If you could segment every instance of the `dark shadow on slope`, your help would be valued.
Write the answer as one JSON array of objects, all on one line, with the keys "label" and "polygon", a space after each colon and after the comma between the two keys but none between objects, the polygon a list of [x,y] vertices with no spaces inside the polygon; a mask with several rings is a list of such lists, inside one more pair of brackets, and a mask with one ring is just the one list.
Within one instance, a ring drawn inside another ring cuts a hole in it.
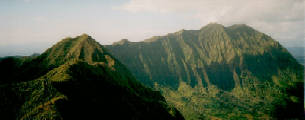
[{"label": "dark shadow on slope", "polygon": [[70,74],[73,78],[68,82],[57,83],[53,85],[59,90],[59,91],[67,96],[69,100],[62,100],[57,103],[58,109],[64,119],[101,119],[105,118],[118,119],[183,119],[182,115],[178,111],[174,110],[176,117],[171,116],[168,112],[164,101],[159,99],[160,94],[151,92],[145,96],[141,95],[134,90],[126,86],[130,85],[122,85],[119,83],[117,83],[116,76],[112,76],[107,69],[101,67],[91,66],[86,63],[79,63],[70,67]]}]

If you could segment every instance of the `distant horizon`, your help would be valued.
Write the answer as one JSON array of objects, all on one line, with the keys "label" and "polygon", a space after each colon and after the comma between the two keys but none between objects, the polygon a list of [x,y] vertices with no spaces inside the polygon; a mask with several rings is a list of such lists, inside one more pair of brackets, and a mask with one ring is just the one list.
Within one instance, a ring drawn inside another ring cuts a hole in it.
[{"label": "distant horizon", "polygon": [[192,30],[196,30],[210,23],[216,22],[225,26],[230,26],[236,24],[247,24],[255,29],[268,35],[286,47],[292,47],[305,46],[304,39],[305,26],[304,15],[304,1],[300,0],[281,1],[275,0],[254,1],[252,0],[233,0],[229,2],[224,0],[213,0],[215,1],[204,0],[200,1],[196,0],[183,0],[179,1],[169,0],[120,0],[116,1],[106,0],[105,1],[91,0],[84,1],[80,0],[4,0],[0,2],[0,18],[3,22],[0,22],[0,57],[17,55],[26,56],[36,53],[41,53],[65,37],[73,37],[83,33],[87,33],[103,45],[108,45],[124,39],[134,42],[142,41],[154,36],[161,36],[178,31],[182,29]]},{"label": "distant horizon", "polygon": [[[113,42],[113,43],[109,44],[104,44],[100,43],[100,41],[94,38],[95,37],[87,33],[81,33],[81,34],[73,36],[67,36],[60,39],[53,44],[47,47],[41,51],[40,52],[38,51],[31,53],[27,54],[7,55],[1,55],[0,53],[0,57],[18,56],[30,56],[36,54],[40,54],[44,52],[49,48],[56,44],[56,43],[61,41],[61,40],[69,37],[74,38],[78,36],[80,36],[84,34],[86,34],[90,36],[102,45],[110,45],[114,43],[115,42],[118,42],[123,39],[126,39],[131,42],[140,42],[153,37],[160,36],[164,36],[168,34],[169,34],[171,33],[166,33],[162,35],[151,36],[151,37],[138,41],[133,41],[127,38],[123,38]],[[305,50],[305,46],[291,46],[281,43],[281,41],[277,41],[282,45],[286,48],[287,48],[289,52],[294,55],[295,53],[298,57],[300,54],[301,53],[303,53],[305,57],[305,51],[299,51],[293,50],[292,52],[290,48],[303,48],[301,49]],[[184,30],[193,30],[195,29],[181,29],[174,32],[170,32],[172,33],[179,32],[177,31]],[[210,23],[207,24],[218,24],[220,23],[212,22]],[[240,25],[238,24],[232,24],[234,25],[224,26],[227,27],[235,25]],[[195,30],[200,30],[201,29],[197,29]],[[202,27],[204,27],[203,25]]]},{"label": "distant horizon", "polygon": [[[87,33],[82,33],[78,35],[72,36],[67,36],[63,37],[60,39],[56,41],[52,44],[46,47],[39,50],[34,50],[32,49],[32,51],[35,51],[31,53],[26,53],[27,51],[31,51],[31,49],[32,48],[27,49],[28,48],[23,49],[25,50],[24,53],[19,54],[17,53],[18,54],[10,53],[12,54],[8,53],[7,55],[3,54],[0,51],[0,57],[18,56],[30,56],[34,54],[40,54],[44,52],[46,51],[44,50],[46,50],[54,45],[58,42],[59,42],[63,39],[68,37],[72,37],[73,38],[79,36],[83,34],[88,34],[90,36],[102,45],[110,45],[114,43],[114,42],[118,42],[123,39],[126,39],[131,42],[140,42],[145,40],[146,39],[147,39],[158,36],[164,36],[168,34],[177,32],[180,30],[176,30],[178,31],[163,34],[161,35],[157,35],[146,38],[142,40],[138,41],[131,40],[127,38],[118,39],[117,41],[113,41],[112,43],[108,44],[103,44],[99,41],[101,40],[95,39],[95,37]],[[282,45],[289,50],[291,50],[287,48],[303,48],[303,50],[305,50],[305,46],[303,46],[299,44],[297,44],[301,46],[288,45],[290,44],[288,42],[288,44],[286,43],[285,45],[285,41],[283,44],[282,42],[275,39],[276,41],[280,42],[281,46]],[[182,30],[194,30],[192,29],[179,29]],[[289,51],[293,53],[294,52],[296,51],[294,51]],[[302,53],[305,53],[305,51],[302,51]],[[300,52],[299,50],[298,53]],[[231,24],[230,26],[232,26]],[[227,27],[226,25],[225,27]],[[305,57],[305,54],[304,55]]]}]

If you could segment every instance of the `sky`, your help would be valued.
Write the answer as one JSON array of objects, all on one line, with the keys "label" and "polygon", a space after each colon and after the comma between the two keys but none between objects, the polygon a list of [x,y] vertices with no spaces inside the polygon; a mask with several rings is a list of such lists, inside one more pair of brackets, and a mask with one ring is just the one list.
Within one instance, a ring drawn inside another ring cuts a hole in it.
[{"label": "sky", "polygon": [[0,0],[0,56],[26,55],[30,55],[34,53],[41,53],[62,39],[69,36],[74,37],[83,33],[87,33],[102,44],[111,44],[122,39],[127,39],[130,41],[141,41],[149,38],[153,36],[160,36],[175,32],[183,29],[190,30],[188,29],[197,30],[210,23],[215,22],[228,26],[235,24],[246,24],[257,30],[267,34],[287,47],[300,46],[304,46],[305,20],[304,10],[305,6],[305,0]]}]

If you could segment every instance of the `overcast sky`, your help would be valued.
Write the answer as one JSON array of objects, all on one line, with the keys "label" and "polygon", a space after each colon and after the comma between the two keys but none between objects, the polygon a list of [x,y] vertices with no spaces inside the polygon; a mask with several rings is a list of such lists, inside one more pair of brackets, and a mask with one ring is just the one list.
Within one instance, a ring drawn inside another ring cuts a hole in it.
[{"label": "overcast sky", "polygon": [[215,22],[228,26],[235,24],[247,24],[258,30],[267,34],[286,46],[304,46],[305,21],[304,20],[304,9],[305,5],[304,0],[0,0],[0,56],[15,55],[29,55],[35,52],[40,53],[63,38],[69,36],[74,37],[86,32],[102,44],[110,44],[121,39],[126,38],[132,41],[140,41],[155,36],[165,35],[183,29],[199,29],[208,23]]}]

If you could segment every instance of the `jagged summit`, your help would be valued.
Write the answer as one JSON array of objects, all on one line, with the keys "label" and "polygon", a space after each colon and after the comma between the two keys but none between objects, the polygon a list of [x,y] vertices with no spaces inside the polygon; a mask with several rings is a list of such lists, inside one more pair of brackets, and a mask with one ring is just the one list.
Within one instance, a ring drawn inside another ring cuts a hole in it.
[{"label": "jagged summit", "polygon": [[83,60],[90,63],[95,62],[102,62],[105,60],[104,56],[108,54],[105,50],[104,47],[97,42],[90,36],[86,34],[81,35],[74,38],[66,38],[56,44],[51,48],[50,48],[43,53],[43,56],[45,56],[49,64],[61,64],[68,61],[73,60]]},{"label": "jagged summit", "polygon": [[[262,34],[251,27],[245,24],[235,24],[231,26],[225,27],[224,25],[217,23],[210,23],[202,27],[198,30],[190,30],[182,29],[176,32],[170,33],[166,34],[168,35],[160,36],[154,36],[150,38],[144,40],[141,42],[146,42],[148,43],[158,41],[168,37],[173,37],[182,36],[182,38],[193,36],[207,36],[211,35],[213,36],[221,34],[225,36],[227,35],[225,34],[232,34],[230,33],[236,34],[240,34],[237,32],[241,32],[247,34],[253,32],[251,33],[258,34]],[[121,39],[120,41],[116,42],[115,42],[111,45],[125,45],[129,43],[132,43],[127,39]],[[131,42],[134,43],[139,43],[137,42]],[[231,35],[234,36],[236,35]],[[196,39],[198,38],[193,38]]]}]

